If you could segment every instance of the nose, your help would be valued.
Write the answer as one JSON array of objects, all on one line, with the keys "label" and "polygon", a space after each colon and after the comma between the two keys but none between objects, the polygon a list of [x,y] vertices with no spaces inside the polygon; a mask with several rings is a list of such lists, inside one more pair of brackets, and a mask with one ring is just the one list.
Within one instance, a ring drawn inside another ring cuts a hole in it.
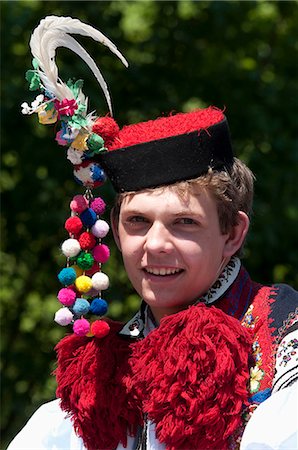
[{"label": "nose", "polygon": [[147,232],[144,247],[145,250],[151,253],[170,253],[173,248],[173,242],[171,233],[163,223],[157,222],[153,222],[150,228]]}]

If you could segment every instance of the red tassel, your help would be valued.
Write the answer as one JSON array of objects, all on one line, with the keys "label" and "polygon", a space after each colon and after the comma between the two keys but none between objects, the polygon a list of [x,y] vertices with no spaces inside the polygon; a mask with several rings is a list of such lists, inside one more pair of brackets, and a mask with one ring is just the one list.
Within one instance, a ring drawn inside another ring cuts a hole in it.
[{"label": "red tassel", "polygon": [[166,445],[167,450],[212,449],[226,449],[228,439],[235,431],[240,424],[242,407],[247,401],[248,393],[246,388],[249,377],[248,358],[250,347],[250,334],[237,320],[227,315],[217,308],[197,305],[161,320],[159,328],[150,333],[146,339],[134,344],[133,355],[129,362],[132,374],[126,380],[129,392],[134,393],[137,402],[142,402],[143,410],[155,424],[158,440]]}]

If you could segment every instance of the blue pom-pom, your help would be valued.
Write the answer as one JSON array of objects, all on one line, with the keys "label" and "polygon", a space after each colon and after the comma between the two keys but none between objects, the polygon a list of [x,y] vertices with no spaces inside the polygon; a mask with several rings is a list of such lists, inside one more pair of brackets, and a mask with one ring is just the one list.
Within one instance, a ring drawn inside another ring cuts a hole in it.
[{"label": "blue pom-pom", "polygon": [[91,166],[91,177],[93,181],[98,181],[103,182],[106,180],[106,176],[104,172],[101,168],[101,167],[95,164]]},{"label": "blue pom-pom", "polygon": [[70,268],[65,268],[60,271],[58,275],[58,278],[62,285],[67,286],[73,284],[76,279],[76,275],[77,276],[75,271],[73,268],[69,267]]},{"label": "blue pom-pom", "polygon": [[84,315],[88,313],[89,311],[90,306],[89,302],[85,299],[81,298],[77,298],[72,308],[73,312],[78,316]]},{"label": "blue pom-pom", "polygon": [[97,216],[94,210],[90,208],[87,208],[86,210],[81,213],[80,218],[84,226],[88,228],[92,227],[95,223],[97,219]]},{"label": "blue pom-pom", "polygon": [[95,315],[102,316],[106,314],[108,309],[108,307],[107,303],[104,299],[98,298],[94,298],[90,306],[90,313],[94,314]]}]

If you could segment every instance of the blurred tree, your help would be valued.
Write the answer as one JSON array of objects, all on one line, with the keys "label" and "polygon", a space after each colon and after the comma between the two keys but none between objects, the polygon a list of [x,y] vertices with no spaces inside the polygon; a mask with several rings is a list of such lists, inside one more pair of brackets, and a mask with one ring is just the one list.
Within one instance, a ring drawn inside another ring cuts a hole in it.
[{"label": "blurred tree", "polygon": [[[55,293],[59,287],[56,276],[64,261],[59,254],[59,244],[65,237],[63,224],[68,215],[68,204],[73,195],[81,191],[72,180],[71,168],[53,139],[55,134],[53,127],[38,125],[36,116],[24,117],[20,114],[20,103],[33,100],[23,74],[31,65],[31,56],[28,44],[30,34],[42,17],[52,14],[76,17],[100,29],[114,41],[130,62],[128,71],[106,49],[82,37],[81,42],[97,60],[110,86],[116,119],[121,124],[153,118],[172,111],[186,111],[211,104],[227,109],[236,154],[250,165],[257,178],[255,208],[251,234],[247,244],[245,263],[254,278],[261,282],[286,282],[297,286],[297,146],[296,136],[297,120],[297,30],[298,10],[296,1],[150,1],[23,1],[1,1],[2,154],[1,179],[2,202],[1,233],[2,406],[2,428],[3,446],[14,435],[38,404],[54,397],[55,383],[50,374],[54,367],[53,347],[66,331],[52,323],[52,317],[58,306]],[[107,298],[113,299],[109,316],[126,320],[140,303],[126,278],[119,255],[114,247],[106,270],[113,282]],[[58,50],[58,64],[62,80],[70,77],[85,78],[85,92],[91,99],[91,108],[96,109],[99,115],[107,112],[103,97],[91,73],[81,60],[65,49]],[[106,185],[103,196],[112,204],[113,192]]]}]

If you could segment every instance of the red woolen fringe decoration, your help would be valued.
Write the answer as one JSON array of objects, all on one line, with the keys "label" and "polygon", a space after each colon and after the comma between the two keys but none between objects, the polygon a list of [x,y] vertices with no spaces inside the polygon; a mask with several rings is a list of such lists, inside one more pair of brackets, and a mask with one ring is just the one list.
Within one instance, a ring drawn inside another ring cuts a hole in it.
[{"label": "red woolen fringe decoration", "polygon": [[91,450],[100,450],[115,449],[120,441],[126,447],[128,431],[134,436],[142,420],[137,418],[136,412],[131,409],[122,378],[128,371],[128,360],[131,351],[129,347],[130,341],[125,339],[120,339],[117,333],[121,330],[123,324],[115,322],[109,320],[110,333],[106,338],[100,339],[71,335],[62,339],[56,347],[58,358],[58,366],[55,372],[58,385],[56,394],[61,400],[61,409],[71,414],[76,432],[83,439],[85,447]]},{"label": "red woolen fringe decoration", "polygon": [[247,384],[249,379],[248,358],[250,347],[250,333],[235,319],[227,315],[217,308],[197,305],[161,320],[159,328],[150,333],[146,339],[135,344],[132,357],[129,362],[133,376],[125,378],[130,392],[135,395],[135,401],[143,404],[143,410],[156,425],[156,429],[158,440],[166,445],[167,450],[212,449],[227,449],[228,439],[241,423],[241,411],[248,398]]},{"label": "red woolen fringe decoration", "polygon": [[228,439],[241,423],[241,411],[248,398],[247,384],[249,379],[248,358],[250,347],[250,332],[241,326],[240,322],[214,307],[197,305],[161,320],[160,326],[141,341],[132,343],[129,339],[118,335],[121,324],[109,321],[111,332],[107,337],[101,340],[75,336],[67,336],[57,346],[59,367],[56,371],[58,385],[57,396],[61,398],[61,408],[71,414],[77,434],[82,437],[85,445],[90,450],[115,449],[120,441],[126,446],[127,432],[135,436],[143,411],[156,425],[156,431],[159,441],[165,444],[167,450],[212,449],[227,449]]}]

